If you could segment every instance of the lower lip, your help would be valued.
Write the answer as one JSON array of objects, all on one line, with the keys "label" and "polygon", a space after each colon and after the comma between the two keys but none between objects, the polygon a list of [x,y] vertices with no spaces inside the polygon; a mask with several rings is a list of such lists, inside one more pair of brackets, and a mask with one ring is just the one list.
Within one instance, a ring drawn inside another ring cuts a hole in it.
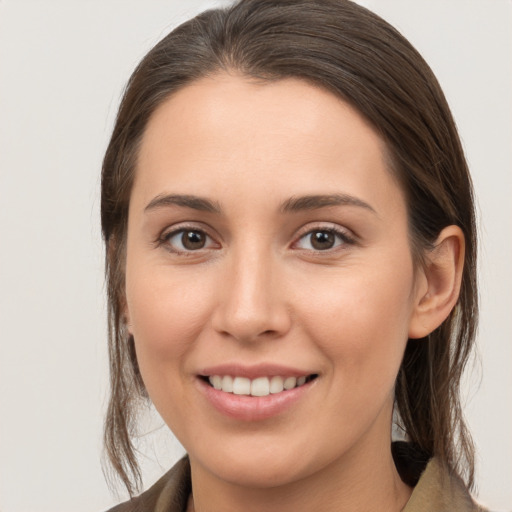
[{"label": "lower lip", "polygon": [[203,380],[198,378],[199,387],[202,393],[213,406],[216,409],[224,415],[234,419],[245,421],[259,421],[271,418],[279,415],[283,413],[299,402],[310,389],[312,385],[317,379],[290,390],[286,390],[282,392],[261,397],[256,397],[244,395],[238,395],[221,391],[214,388]]}]

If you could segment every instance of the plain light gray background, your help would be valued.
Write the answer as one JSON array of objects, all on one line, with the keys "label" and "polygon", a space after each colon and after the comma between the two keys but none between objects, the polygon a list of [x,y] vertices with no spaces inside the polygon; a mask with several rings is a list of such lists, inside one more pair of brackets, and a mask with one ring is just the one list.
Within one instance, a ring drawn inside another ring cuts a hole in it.
[{"label": "plain light gray background", "polygon": [[[102,249],[99,230],[99,170],[122,89],[137,60],[173,26],[201,10],[223,2],[193,0],[0,0],[0,512],[89,512],[103,510],[118,501],[106,488],[100,464],[102,415],[105,407],[107,375]],[[512,27],[512,3],[508,0],[361,0],[397,27],[416,45],[436,72],[454,112],[473,173],[480,211],[482,320],[479,338],[481,381],[477,372],[467,380],[467,416],[478,447],[479,499],[495,510],[512,509]],[[157,430],[143,439],[141,460],[148,485],[182,453],[178,443],[162,429],[160,419],[148,414],[146,430]]]}]

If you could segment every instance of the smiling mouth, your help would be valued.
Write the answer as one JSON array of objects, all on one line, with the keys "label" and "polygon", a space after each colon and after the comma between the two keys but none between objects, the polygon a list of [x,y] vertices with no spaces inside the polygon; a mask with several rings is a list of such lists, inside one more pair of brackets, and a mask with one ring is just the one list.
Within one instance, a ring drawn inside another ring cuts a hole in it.
[{"label": "smiling mouth", "polygon": [[250,379],[245,377],[235,377],[228,375],[221,376],[221,375],[206,376],[200,377],[216,390],[237,395],[241,395],[258,397],[262,397],[280,393],[302,386],[317,378],[317,374],[310,375],[297,377],[283,377],[279,376],[265,377],[259,377],[254,379]]}]

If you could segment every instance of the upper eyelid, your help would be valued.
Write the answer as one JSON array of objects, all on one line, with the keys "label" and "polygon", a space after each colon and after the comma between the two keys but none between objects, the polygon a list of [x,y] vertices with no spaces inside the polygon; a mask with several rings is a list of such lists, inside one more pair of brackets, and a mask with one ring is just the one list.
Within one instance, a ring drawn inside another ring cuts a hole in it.
[{"label": "upper eyelid", "polygon": [[182,231],[198,231],[204,233],[211,238],[215,238],[216,237],[212,234],[213,228],[203,223],[191,222],[184,222],[182,223],[178,223],[174,225],[165,227],[160,233],[159,238],[167,237],[174,234],[178,233]]},{"label": "upper eyelid", "polygon": [[345,235],[349,238],[357,238],[357,236],[351,229],[347,228],[335,223],[331,222],[323,222],[319,221],[321,222],[310,223],[304,226],[298,230],[296,236],[296,240],[312,232],[319,231],[331,231]]}]

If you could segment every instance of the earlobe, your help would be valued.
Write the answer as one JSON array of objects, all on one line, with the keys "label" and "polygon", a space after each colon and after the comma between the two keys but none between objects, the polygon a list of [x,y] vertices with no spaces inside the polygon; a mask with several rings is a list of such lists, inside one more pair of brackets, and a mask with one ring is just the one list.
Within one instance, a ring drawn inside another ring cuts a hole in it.
[{"label": "earlobe", "polygon": [[421,272],[422,286],[417,286],[417,294],[409,328],[409,338],[423,338],[439,327],[448,316],[456,304],[458,299],[461,284],[464,261],[465,240],[463,232],[458,226],[450,225],[442,230],[437,239],[434,248],[425,255],[425,262]]}]

